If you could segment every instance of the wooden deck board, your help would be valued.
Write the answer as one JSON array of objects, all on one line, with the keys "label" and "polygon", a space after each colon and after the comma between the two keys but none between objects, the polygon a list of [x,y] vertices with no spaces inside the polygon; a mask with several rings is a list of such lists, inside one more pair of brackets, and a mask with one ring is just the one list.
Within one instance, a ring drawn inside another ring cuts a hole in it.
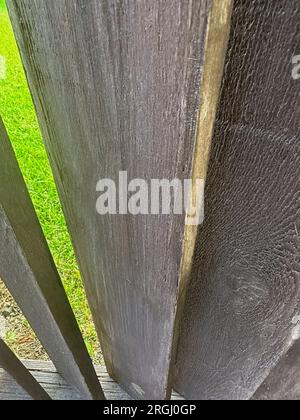
[{"label": "wooden deck board", "polygon": [[[51,397],[55,400],[81,400],[82,398],[75,389],[68,385],[58,373],[52,362],[42,361],[23,361],[24,365],[29,369],[32,374],[44,388]],[[29,400],[31,399],[15,382],[4,370],[0,368],[0,400]],[[96,371],[103,388],[105,395],[108,400],[131,400],[127,393],[115,382],[109,377],[105,367],[96,366]],[[174,393],[172,399],[177,400],[182,399],[179,394]]]},{"label": "wooden deck board", "polygon": [[[50,396],[46,392],[39,382],[31,375],[29,370],[24,366],[18,358],[0,337],[0,364],[5,370],[14,380],[29,396],[36,400],[50,400]],[[6,391],[6,386],[2,388]],[[99,384],[96,385],[99,387]]]}]

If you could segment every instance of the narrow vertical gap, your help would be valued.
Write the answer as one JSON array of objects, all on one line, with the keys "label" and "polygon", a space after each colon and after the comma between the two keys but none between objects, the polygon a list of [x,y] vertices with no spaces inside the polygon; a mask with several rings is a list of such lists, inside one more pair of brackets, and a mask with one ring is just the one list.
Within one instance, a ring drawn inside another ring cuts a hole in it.
[{"label": "narrow vertical gap", "polygon": [[[233,0],[212,0],[208,23],[205,47],[204,66],[201,83],[200,84],[199,107],[195,145],[193,157],[192,176],[192,191],[191,198],[193,205],[196,203],[197,187],[197,180],[202,180],[205,184],[207,173],[216,115],[220,96],[220,92],[231,25],[231,19],[233,7]],[[174,327],[173,342],[172,361],[173,369],[169,383],[173,382],[176,371],[176,360],[178,345],[180,334],[180,325],[188,286],[190,282],[194,259],[194,254],[199,227],[186,224],[184,234],[183,250],[182,255],[178,289],[178,297]]]}]

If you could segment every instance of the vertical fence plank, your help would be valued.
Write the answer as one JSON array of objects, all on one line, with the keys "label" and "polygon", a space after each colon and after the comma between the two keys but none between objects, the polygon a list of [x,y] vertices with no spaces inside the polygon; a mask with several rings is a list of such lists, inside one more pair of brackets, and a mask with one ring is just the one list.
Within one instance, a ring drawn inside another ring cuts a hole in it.
[{"label": "vertical fence plank", "polygon": [[226,68],[210,161],[206,193],[206,219],[199,231],[195,250],[191,284],[185,306],[177,364],[178,371],[176,389],[186,397],[200,399],[249,399],[276,365],[299,337],[299,323],[300,306],[299,274],[300,232],[300,203],[299,196],[300,174],[300,115],[299,78],[293,56],[299,54],[300,10],[299,0],[283,1],[236,0],[234,7]]},{"label": "vertical fence plank", "polygon": [[35,212],[2,121],[0,117],[0,266],[0,276],[22,310],[61,374],[87,398],[102,399],[103,394],[74,316],[70,306]]},{"label": "vertical fence plank", "polygon": [[1,338],[0,339],[0,366],[4,368],[9,375],[14,378],[17,383],[24,391],[35,400],[52,400],[46,392],[35,379],[22,363],[18,359]]},{"label": "vertical fence plank", "polygon": [[[52,0],[8,0],[8,4],[13,25],[36,106],[42,130],[78,259],[109,372],[135,398],[164,398],[170,396],[170,361],[172,357],[172,346],[177,347],[174,327],[178,295],[183,289],[178,280],[181,263],[185,216],[110,215],[100,216],[96,213],[96,185],[99,179],[108,178],[118,182],[119,171],[127,171],[129,180],[140,178],[148,182],[152,179],[182,179],[191,177],[199,103],[210,113],[210,95],[203,96],[200,88],[205,64],[208,35],[212,26],[218,35],[211,52],[224,57],[230,17],[231,1],[197,0],[140,1]],[[222,68],[212,66],[211,73],[220,78]],[[212,8],[218,11],[212,20]],[[216,64],[222,64],[222,60],[217,57]]]}]

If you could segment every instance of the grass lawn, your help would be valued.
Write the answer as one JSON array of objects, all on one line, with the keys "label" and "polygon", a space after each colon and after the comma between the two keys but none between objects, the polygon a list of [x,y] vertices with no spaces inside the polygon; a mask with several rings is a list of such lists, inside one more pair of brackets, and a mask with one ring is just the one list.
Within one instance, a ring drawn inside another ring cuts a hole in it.
[{"label": "grass lawn", "polygon": [[[46,153],[44,148],[33,105],[6,9],[4,0],[0,0],[0,56],[5,57],[7,70],[5,79],[0,81],[0,112],[9,134],[20,165],[46,237],[62,278],[64,285],[82,331],[90,354],[99,362],[99,348],[89,309],[86,300],[80,276],[67,230]],[[7,340],[20,356],[24,356],[20,343],[20,334],[25,342],[27,332],[29,337],[33,337],[27,323],[23,320],[20,328],[20,322],[10,324],[7,335]],[[0,289],[0,297],[4,295],[2,284],[2,295]],[[35,340],[35,337],[28,340]],[[34,348],[37,343],[33,343]]]}]

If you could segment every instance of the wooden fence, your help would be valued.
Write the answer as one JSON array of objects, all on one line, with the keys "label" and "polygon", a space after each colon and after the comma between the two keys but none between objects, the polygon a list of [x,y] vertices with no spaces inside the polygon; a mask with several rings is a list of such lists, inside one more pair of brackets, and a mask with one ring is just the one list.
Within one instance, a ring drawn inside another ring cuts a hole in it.
[{"label": "wooden fence", "polygon": [[[299,87],[293,56],[300,55],[300,6],[298,0],[152,0],[6,0],[68,226],[85,286],[108,372],[135,399],[169,399],[173,388],[187,399],[299,399],[300,280],[300,198]],[[27,318],[61,375],[87,399],[103,399],[104,395],[63,288],[2,122],[0,129],[0,275]],[[128,179],[192,179],[194,195],[197,179],[205,180],[205,219],[201,226],[189,226],[184,215],[98,215],[96,211],[96,185],[100,178],[117,180],[120,171],[127,171]],[[0,363],[33,398],[49,398],[1,340],[0,345]]]}]

